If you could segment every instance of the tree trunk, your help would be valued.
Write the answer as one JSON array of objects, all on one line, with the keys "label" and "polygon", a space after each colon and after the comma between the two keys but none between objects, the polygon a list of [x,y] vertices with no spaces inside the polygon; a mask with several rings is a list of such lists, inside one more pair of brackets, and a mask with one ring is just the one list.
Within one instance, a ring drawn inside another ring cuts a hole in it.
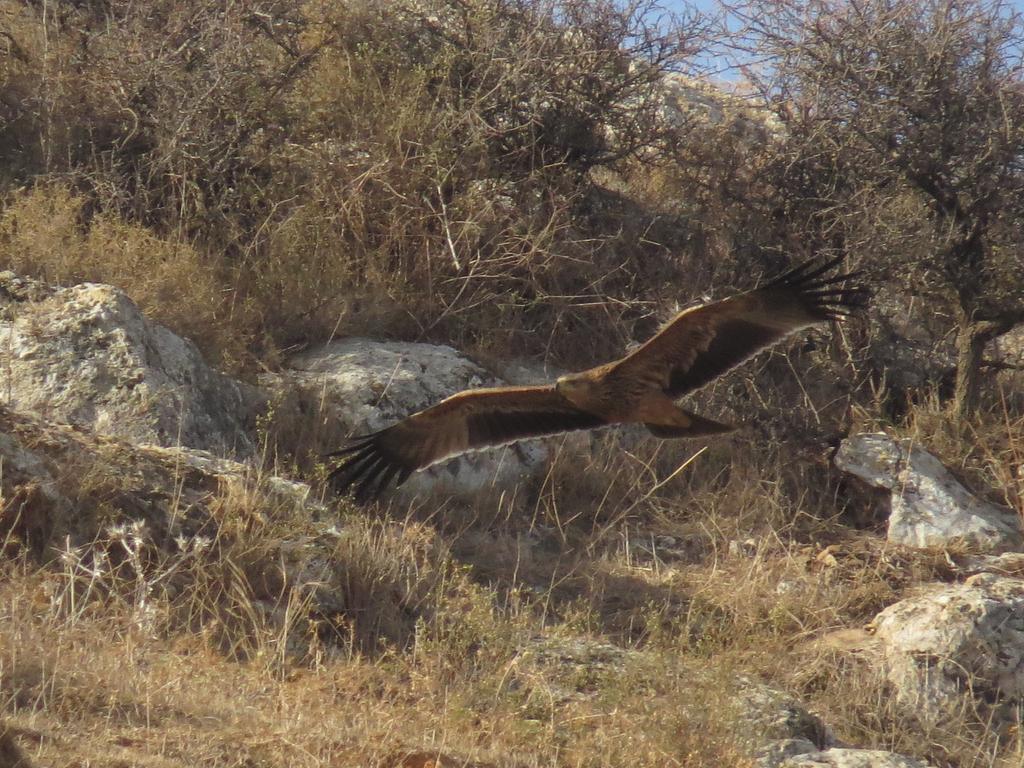
[{"label": "tree trunk", "polygon": [[957,336],[957,358],[954,397],[954,411],[959,418],[970,418],[977,411],[980,373],[983,352],[986,340],[978,333],[977,324],[966,320],[961,320]]},{"label": "tree trunk", "polygon": [[979,389],[984,347],[991,340],[1010,331],[1015,325],[1018,319],[1014,317],[1007,317],[999,320],[971,321],[966,314],[961,318],[957,336],[957,363],[954,396],[954,411],[960,418],[969,418],[976,412],[979,402]]}]

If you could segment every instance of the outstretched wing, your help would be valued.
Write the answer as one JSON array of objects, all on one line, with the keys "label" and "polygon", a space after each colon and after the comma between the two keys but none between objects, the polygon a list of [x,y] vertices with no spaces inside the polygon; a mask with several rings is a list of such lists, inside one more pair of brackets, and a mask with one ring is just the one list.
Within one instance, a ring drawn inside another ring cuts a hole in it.
[{"label": "outstretched wing", "polygon": [[469,390],[454,395],[379,432],[355,438],[344,448],[329,455],[347,457],[329,476],[339,494],[357,483],[356,498],[363,500],[377,497],[394,479],[400,486],[412,472],[461,453],[510,443],[522,439],[603,426],[607,423],[601,417],[576,409],[550,385],[541,387],[516,387]]},{"label": "outstretched wing", "polygon": [[672,397],[678,397],[699,388],[799,329],[817,323],[842,317],[864,304],[868,296],[866,289],[854,286],[836,287],[860,274],[825,274],[841,261],[841,257],[822,263],[807,262],[759,288],[716,302],[683,311],[659,333],[617,364],[613,375],[633,376],[660,387]]}]

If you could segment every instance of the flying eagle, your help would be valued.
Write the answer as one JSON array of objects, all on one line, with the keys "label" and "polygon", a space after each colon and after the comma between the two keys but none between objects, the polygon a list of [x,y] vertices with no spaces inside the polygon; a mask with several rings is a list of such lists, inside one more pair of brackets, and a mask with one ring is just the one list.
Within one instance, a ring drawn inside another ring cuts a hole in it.
[{"label": "flying eagle", "polygon": [[683,410],[674,402],[798,330],[814,324],[847,316],[854,309],[862,306],[868,294],[864,288],[839,286],[860,273],[826,275],[841,259],[821,263],[807,262],[761,287],[725,299],[684,310],[652,338],[625,357],[581,372],[562,376],[553,385],[486,388],[462,391],[381,431],[352,439],[347,446],[329,455],[348,457],[331,472],[330,479],[339,494],[357,483],[356,498],[361,501],[377,497],[394,479],[399,487],[413,472],[459,454],[537,437],[618,424],[641,423],[657,438],[689,438],[730,432],[735,428]]}]

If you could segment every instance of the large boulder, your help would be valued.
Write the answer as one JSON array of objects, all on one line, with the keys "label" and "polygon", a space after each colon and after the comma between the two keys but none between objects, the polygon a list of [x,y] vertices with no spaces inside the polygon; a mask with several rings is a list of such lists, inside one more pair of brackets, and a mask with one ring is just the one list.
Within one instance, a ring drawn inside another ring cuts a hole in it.
[{"label": "large boulder", "polygon": [[[295,424],[305,414],[320,424],[320,430],[308,429],[325,448],[336,447],[348,436],[374,432],[464,389],[502,385],[502,381],[449,346],[402,342],[381,342],[352,337],[292,357],[283,373],[264,377],[263,382],[278,393],[286,392],[293,405],[287,419]],[[414,474],[398,492],[405,499],[430,492],[467,497],[487,489],[506,490],[525,479],[537,477],[546,467],[548,452],[542,441],[533,440],[461,456]]]},{"label": "large boulder", "polygon": [[263,400],[255,389],[224,376],[206,365],[194,343],[148,321],[126,294],[113,286],[87,283],[67,288],[55,288],[5,272],[0,274],[0,401],[18,410],[35,412],[50,420],[63,421],[136,442],[170,446],[179,445],[242,457],[255,452],[251,431]]},{"label": "large boulder", "polygon": [[984,709],[983,716],[993,722],[1014,722],[1024,701],[1024,579],[985,573],[968,578],[963,584],[935,585],[921,595],[905,599],[883,610],[870,625],[881,647],[883,672],[893,685],[900,705],[926,724],[939,724],[957,717],[965,709]]},{"label": "large boulder", "polygon": [[891,508],[887,538],[895,543],[916,547],[945,546],[958,540],[986,551],[1019,550],[1024,543],[1019,516],[1012,510],[980,499],[964,487],[937,458],[909,440],[893,438],[883,433],[866,433],[852,436],[842,442],[835,458],[835,465],[872,485],[890,491]]}]

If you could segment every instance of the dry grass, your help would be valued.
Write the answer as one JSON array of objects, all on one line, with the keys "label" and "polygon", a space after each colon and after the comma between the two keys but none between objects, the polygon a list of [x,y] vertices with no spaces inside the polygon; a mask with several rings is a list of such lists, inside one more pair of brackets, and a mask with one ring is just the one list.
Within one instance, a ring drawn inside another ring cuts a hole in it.
[{"label": "dry grass", "polygon": [[[36,531],[60,556],[32,560],[13,528],[0,549],[0,724],[38,765],[424,766],[432,754],[445,766],[743,766],[744,723],[722,694],[739,673],[765,680],[809,703],[842,738],[860,747],[894,748],[954,768],[1011,768],[1024,757],[1019,733],[999,732],[975,712],[930,734],[919,732],[860,654],[827,642],[837,631],[856,629],[922,581],[953,578],[944,553],[903,551],[881,542],[878,503],[846,486],[829,465],[830,448],[852,427],[886,428],[932,449],[975,487],[1024,512],[1024,421],[1017,392],[993,396],[971,426],[953,419],[940,401],[922,397],[899,424],[885,423],[871,395],[861,327],[855,323],[766,355],[717,385],[696,410],[749,426],[703,450],[628,434],[566,440],[543,483],[502,496],[363,511],[339,503],[323,513],[335,526],[268,498],[259,484],[228,485],[166,511],[173,519],[203,519],[203,530],[177,545],[138,525],[136,473],[113,461],[65,462],[59,484],[75,505],[74,542]],[[772,165],[788,159],[750,146],[731,126],[689,125],[668,137],[657,122],[652,83],[706,41],[696,21],[659,41],[599,3],[435,2],[443,27],[412,3],[320,2],[265,10],[264,4],[66,4],[59,9],[0,0],[0,194],[0,263],[51,282],[102,281],[122,286],[150,317],[197,341],[209,357],[232,369],[274,368],[287,351],[341,335],[438,339],[493,358],[525,353],[566,366],[593,364],[648,336],[679,301],[750,285],[754,273],[817,240],[796,226],[800,203],[771,188]],[[331,436],[300,433],[280,438],[281,466],[304,463],[299,447]],[[0,516],[46,502],[27,485],[0,503]],[[623,67],[622,47],[635,45],[649,66]],[[178,489],[180,476],[153,483]]]},{"label": "dry grass", "polygon": [[[765,680],[807,702],[841,738],[859,746],[894,749],[955,768],[1010,768],[1022,755],[1013,733],[987,726],[979,712],[926,734],[902,711],[860,651],[835,645],[835,632],[858,628],[921,582],[957,578],[945,553],[903,550],[846,525],[835,493],[792,494],[787,469],[726,441],[699,452],[633,435],[606,435],[562,447],[549,476],[531,499],[483,498],[473,505],[358,511],[339,506],[334,528],[267,500],[255,484],[225,484],[207,504],[216,534],[163,550],[109,501],[94,542],[65,548],[58,561],[43,568],[23,555],[7,562],[0,590],[0,713],[35,764],[395,765],[443,753],[453,766],[742,766],[749,725],[724,694],[739,675]],[[108,488],[95,470],[79,473],[85,488]]]},{"label": "dry grass", "polygon": [[224,272],[215,261],[200,254],[189,242],[174,238],[162,238],[144,226],[127,223],[115,214],[99,214],[86,221],[87,198],[73,193],[66,185],[42,185],[12,197],[0,212],[0,261],[14,271],[58,285],[71,285],[81,282],[108,283],[124,288],[147,317],[196,342],[210,361],[230,368],[237,366],[248,345],[245,335],[252,318],[233,316],[244,314],[231,306],[231,295],[225,292]]},{"label": "dry grass", "polygon": [[0,679],[8,722],[37,764],[181,764],[398,765],[395,755],[430,750],[488,765],[653,765],[678,764],[696,765],[739,764],[694,713],[687,715],[680,704],[693,702],[687,681],[652,661],[637,669],[614,669],[558,680],[559,672],[530,671],[528,625],[513,616],[500,619],[478,587],[440,610],[439,617],[422,627],[409,651],[367,658],[357,653],[299,664],[265,664],[258,653],[245,665],[227,660],[206,632],[156,635],[138,622],[138,614],[109,605],[75,613],[53,608],[68,573],[22,573],[5,580],[2,598],[4,620],[0,638]]}]

